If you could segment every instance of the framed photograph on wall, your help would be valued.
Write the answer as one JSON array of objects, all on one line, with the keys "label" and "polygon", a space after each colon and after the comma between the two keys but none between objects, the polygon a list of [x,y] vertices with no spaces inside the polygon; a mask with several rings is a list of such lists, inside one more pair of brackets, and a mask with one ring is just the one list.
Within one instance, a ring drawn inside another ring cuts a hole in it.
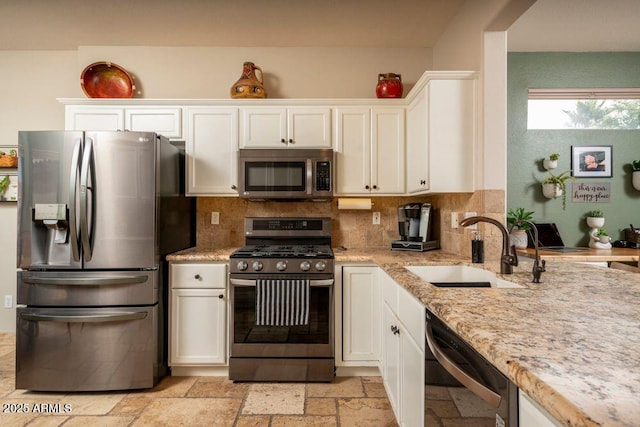
[{"label": "framed photograph on wall", "polygon": [[572,146],[571,164],[572,172],[574,177],[612,177],[612,146]]},{"label": "framed photograph on wall", "polygon": [[13,173],[9,174],[4,174],[0,171],[0,202],[16,202],[18,198],[18,175]]}]

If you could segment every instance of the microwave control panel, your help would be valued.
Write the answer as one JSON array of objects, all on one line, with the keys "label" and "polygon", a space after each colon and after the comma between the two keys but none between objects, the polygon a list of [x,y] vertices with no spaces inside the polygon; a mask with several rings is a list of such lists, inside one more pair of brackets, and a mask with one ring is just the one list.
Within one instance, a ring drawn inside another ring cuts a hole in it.
[{"label": "microwave control panel", "polygon": [[327,161],[316,162],[316,191],[331,191],[331,162]]}]

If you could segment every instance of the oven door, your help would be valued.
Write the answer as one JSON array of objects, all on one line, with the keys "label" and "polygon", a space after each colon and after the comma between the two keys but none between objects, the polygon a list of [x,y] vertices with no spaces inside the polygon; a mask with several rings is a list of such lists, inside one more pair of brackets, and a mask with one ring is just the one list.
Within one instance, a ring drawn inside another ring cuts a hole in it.
[{"label": "oven door", "polygon": [[[283,326],[257,326],[257,278],[241,279],[230,277],[231,304],[230,353],[231,357],[312,358],[334,358],[333,344],[334,338],[333,279],[310,280],[309,291],[308,323],[303,325]],[[284,279],[281,277],[268,276],[260,279]],[[287,281],[293,278],[284,278]]]}]

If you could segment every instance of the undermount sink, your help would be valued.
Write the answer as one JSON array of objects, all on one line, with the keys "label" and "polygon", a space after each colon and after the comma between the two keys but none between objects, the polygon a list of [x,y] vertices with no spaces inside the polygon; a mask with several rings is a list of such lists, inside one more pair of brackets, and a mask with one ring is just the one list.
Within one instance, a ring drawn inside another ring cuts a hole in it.
[{"label": "undermount sink", "polygon": [[406,269],[417,275],[422,279],[441,287],[483,287],[506,288],[523,288],[523,286],[497,277],[495,273],[484,269],[460,265],[449,265],[445,266],[406,266]]}]

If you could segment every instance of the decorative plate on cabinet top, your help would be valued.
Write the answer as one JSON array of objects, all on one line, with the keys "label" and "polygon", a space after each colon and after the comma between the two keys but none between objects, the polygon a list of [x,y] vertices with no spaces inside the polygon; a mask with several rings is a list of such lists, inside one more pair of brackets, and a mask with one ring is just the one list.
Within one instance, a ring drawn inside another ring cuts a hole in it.
[{"label": "decorative plate on cabinet top", "polygon": [[97,62],[87,66],[82,72],[80,82],[83,91],[89,98],[132,98],[135,88],[134,79],[123,67],[111,62]]}]

